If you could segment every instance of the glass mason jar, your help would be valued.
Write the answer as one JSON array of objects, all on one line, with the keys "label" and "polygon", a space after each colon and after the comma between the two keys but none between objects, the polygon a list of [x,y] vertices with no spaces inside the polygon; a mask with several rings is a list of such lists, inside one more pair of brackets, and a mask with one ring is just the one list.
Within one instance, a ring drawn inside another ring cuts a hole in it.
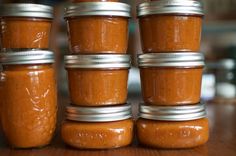
[{"label": "glass mason jar", "polygon": [[53,8],[49,6],[36,4],[19,3],[15,4],[4,4],[0,6],[1,33],[1,47],[2,51],[8,51],[12,50],[16,51],[20,51],[23,49],[49,49],[49,41],[53,15]]},{"label": "glass mason jar", "polygon": [[130,65],[130,55],[114,55],[116,54],[108,55],[69,55],[65,56],[65,65],[68,75],[68,80],[70,96],[72,103],[76,105],[85,106],[97,106],[114,105],[126,103],[127,97],[127,90],[128,76]]},{"label": "glass mason jar", "polygon": [[140,70],[141,84],[142,94],[144,102],[149,104],[156,105],[176,105],[195,104],[200,102],[201,86],[202,76],[204,64],[204,58],[203,54],[199,53],[152,53],[139,55],[139,66]]},{"label": "glass mason jar", "polygon": [[62,125],[61,132],[62,138],[65,143],[73,147],[83,149],[105,149],[116,148],[125,146],[129,145],[132,141],[133,135],[133,121],[131,118],[131,105],[124,105],[120,106],[98,107],[79,107],[71,106],[67,107],[66,112],[66,119]]},{"label": "glass mason jar", "polygon": [[54,134],[56,124],[57,104],[57,94],[54,70],[53,65],[54,59],[53,52],[47,51],[26,51],[24,52],[4,53],[0,53],[0,62],[3,68],[1,75],[2,97],[1,115],[3,131],[10,145],[16,148],[26,148],[41,147],[49,144]]},{"label": "glass mason jar", "polygon": [[140,105],[140,118],[138,119],[136,124],[137,128],[137,134],[139,142],[144,145],[156,148],[165,148],[169,149],[174,148],[174,149],[183,148],[191,148],[205,144],[208,140],[209,136],[209,124],[206,115],[205,107],[202,103],[197,105],[179,106],[163,106]]},{"label": "glass mason jar", "polygon": [[116,2],[88,2],[86,3],[80,3],[74,4],[66,8],[65,15],[65,19],[67,22],[68,33],[71,52],[73,53],[94,54],[101,54],[101,53],[105,54],[109,53],[122,54],[126,53],[128,45],[128,23],[130,15],[130,7],[128,4]]},{"label": "glass mason jar", "polygon": [[201,32],[202,28],[203,8],[201,1],[191,0],[156,0],[158,1],[146,2],[138,5],[137,9],[139,20],[141,38],[142,48],[144,53],[148,53],[171,52],[176,51],[180,52],[195,51],[200,51]]}]

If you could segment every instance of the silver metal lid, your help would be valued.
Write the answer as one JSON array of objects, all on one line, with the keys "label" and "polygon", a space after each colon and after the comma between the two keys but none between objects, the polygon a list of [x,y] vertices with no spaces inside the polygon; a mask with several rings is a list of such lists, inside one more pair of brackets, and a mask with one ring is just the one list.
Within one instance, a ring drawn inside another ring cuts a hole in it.
[{"label": "silver metal lid", "polygon": [[68,55],[64,57],[65,63],[65,67],[68,68],[129,68],[130,66],[131,60],[130,55],[126,55],[108,54],[103,54],[99,55]]},{"label": "silver metal lid", "polygon": [[204,56],[202,53],[192,52],[187,52],[185,53],[152,53],[142,54],[138,56],[138,62],[140,67],[195,67],[204,66]]},{"label": "silver metal lid", "polygon": [[47,18],[52,19],[53,17],[53,8],[50,6],[38,4],[22,3],[10,3],[8,4],[4,4],[0,5],[0,16],[3,17],[9,16],[18,17],[30,17]]},{"label": "silver metal lid", "polygon": [[116,121],[128,119],[132,117],[131,109],[131,105],[130,104],[126,104],[126,105],[119,106],[115,106],[97,107],[86,107],[70,106],[66,108],[66,118],[69,120],[77,121],[90,122],[103,122]]},{"label": "silver metal lid", "polygon": [[13,52],[6,52],[0,53],[0,63],[4,65],[8,65],[25,64],[42,64],[53,63],[54,61],[54,56],[53,52],[49,51],[37,50],[39,51],[34,50],[36,51],[31,51]]},{"label": "silver metal lid", "polygon": [[197,15],[202,16],[204,15],[203,10],[203,5],[201,1],[197,0],[157,0],[159,1],[146,2],[139,5],[137,7],[138,16],[143,16],[157,14],[176,14],[193,15]]},{"label": "silver metal lid", "polygon": [[74,4],[66,8],[65,9],[65,17],[85,16],[113,16],[130,17],[131,15],[131,9],[130,5],[124,3],[114,2],[84,2],[82,3]]},{"label": "silver metal lid", "polygon": [[206,110],[205,105],[200,103],[201,104],[182,106],[159,106],[147,105],[141,104],[140,107],[140,111],[139,115],[141,118],[154,120],[167,121],[185,121],[198,119],[207,117],[206,116]]}]

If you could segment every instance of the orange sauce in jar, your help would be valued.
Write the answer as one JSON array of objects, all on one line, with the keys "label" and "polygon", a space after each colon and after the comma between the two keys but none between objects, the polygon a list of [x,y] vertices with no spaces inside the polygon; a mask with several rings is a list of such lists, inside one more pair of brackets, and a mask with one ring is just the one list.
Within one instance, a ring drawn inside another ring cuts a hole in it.
[{"label": "orange sauce in jar", "polygon": [[201,36],[202,24],[202,17],[198,16],[176,15],[152,15],[140,18],[140,31],[141,35],[142,47],[144,53],[159,52],[167,52],[176,51],[180,52],[187,51],[199,51],[200,49]]},{"label": "orange sauce in jar", "polygon": [[142,93],[143,98],[144,102],[149,104],[156,105],[186,105],[199,103],[200,99],[201,89],[202,76],[204,64],[204,58],[202,54],[198,53],[191,53],[162,53],[144,54],[139,56],[139,63],[141,83]]},{"label": "orange sauce in jar", "polygon": [[68,73],[68,78],[70,95],[72,103],[78,105],[90,106],[107,105],[122,104],[126,102],[127,96],[128,69],[108,70],[95,70],[89,69],[91,70],[77,69],[67,69]]},{"label": "orange sauce in jar", "polygon": [[126,120],[109,122],[96,123],[89,122],[81,122],[65,121],[62,125],[62,131],[61,129],[62,138],[66,144],[77,148],[88,149],[103,149],[116,148],[125,146],[129,145],[132,141],[133,135],[132,130],[133,132],[133,121],[130,119]]},{"label": "orange sauce in jar", "polygon": [[137,133],[138,139],[140,143],[149,146],[159,148],[191,148],[205,144],[208,140],[209,136],[209,130],[208,119],[206,118],[202,118],[204,119],[201,119],[189,121],[174,122],[168,121],[158,121],[143,119],[139,119],[137,122]]},{"label": "orange sauce in jar", "polygon": [[140,31],[142,47],[144,53],[180,52],[200,51],[201,36],[202,26],[203,10],[202,3],[198,1],[192,0],[173,1],[159,0],[152,0],[154,1],[142,3],[138,7],[138,12]]},{"label": "orange sauce in jar", "polygon": [[20,18],[9,17],[5,18],[1,18],[1,44],[3,49],[48,49],[49,47],[49,38],[51,27],[52,21],[47,19],[27,18]]},{"label": "orange sauce in jar", "polygon": [[70,43],[70,47],[73,53],[95,53],[93,54],[102,53],[118,53],[116,54],[122,53],[126,53],[128,45],[128,20],[127,18],[119,17],[97,17],[91,16],[89,17],[85,17],[69,18],[67,22],[68,24],[69,39]]},{"label": "orange sauce in jar", "polygon": [[[3,95],[4,99],[1,107],[2,111],[1,115],[3,131],[9,143],[12,147],[21,148],[26,148],[41,147],[49,144],[54,134],[55,129],[56,125],[57,109],[57,92],[55,78],[54,69],[51,63],[47,64],[41,63],[43,64],[16,64],[18,65],[12,64],[7,64],[3,65],[3,70],[1,74],[1,81],[3,89],[4,90]],[[18,53],[24,53],[23,51]],[[28,53],[34,53],[33,51]]]},{"label": "orange sauce in jar", "polygon": [[125,54],[127,50],[128,46],[128,23],[130,15],[130,7],[128,4],[116,2],[111,3],[109,2],[93,2],[89,3],[78,3],[71,6],[67,8],[65,14],[65,18],[67,25],[70,47],[71,53],[92,54]]},{"label": "orange sauce in jar", "polygon": [[68,77],[69,91],[72,104],[83,106],[95,106],[116,105],[126,103],[127,97],[127,90],[128,76],[130,64],[130,59],[129,55],[67,55],[65,57],[65,61]]},{"label": "orange sauce in jar", "polygon": [[66,108],[66,119],[63,123],[61,129],[61,135],[64,142],[69,145],[76,148],[85,149],[106,149],[122,147],[131,144],[133,136],[133,121],[131,118],[131,105],[125,104],[120,106],[86,107],[70,106]]},{"label": "orange sauce in jar", "polygon": [[140,114],[139,112],[140,117],[137,121],[136,124],[138,141],[142,144],[146,146],[157,148],[177,149],[180,148],[191,148],[199,146],[204,144],[208,141],[209,137],[209,125],[208,120],[206,116],[206,109],[204,104],[199,104],[194,105],[178,106],[156,106],[144,104],[141,104],[140,109]]},{"label": "orange sauce in jar", "polygon": [[201,85],[203,69],[202,67],[200,68],[140,68],[141,81],[142,93],[144,102],[151,104],[158,105],[176,105],[195,104],[200,101]]},{"label": "orange sauce in jar", "polygon": [[1,28],[1,37],[0,41],[2,51],[22,51],[28,49],[49,49],[49,41],[53,15],[53,8],[49,6],[45,5],[25,3],[8,3],[0,6],[0,10],[1,10],[0,14]]}]

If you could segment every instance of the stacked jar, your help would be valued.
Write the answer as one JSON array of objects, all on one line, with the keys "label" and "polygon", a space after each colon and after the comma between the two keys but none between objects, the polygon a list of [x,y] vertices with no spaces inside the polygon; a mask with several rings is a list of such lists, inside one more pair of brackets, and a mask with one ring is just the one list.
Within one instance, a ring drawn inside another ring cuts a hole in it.
[{"label": "stacked jar", "polygon": [[53,65],[54,61],[54,53],[48,50],[50,33],[53,15],[53,9],[49,6],[34,4],[6,4],[0,5],[1,35],[0,41],[1,45],[0,61],[2,69],[0,75],[1,97],[1,119],[3,131],[9,144],[13,147],[18,148],[30,148],[41,147],[49,144],[54,134],[56,125],[57,109],[57,90]]},{"label": "stacked jar", "polygon": [[104,149],[122,147],[130,144],[133,136],[133,122],[131,118],[131,106],[126,102],[127,98],[127,84],[130,65],[130,56],[126,54],[128,42],[128,23],[130,15],[130,6],[124,3],[115,2],[119,0],[93,0],[89,1],[79,0],[74,0],[72,4],[65,9],[65,19],[67,23],[70,50],[70,54],[65,56],[65,65],[68,75],[68,82],[71,105],[66,108],[66,120],[63,122],[61,132],[62,138],[66,144],[77,148],[88,149]]},{"label": "stacked jar", "polygon": [[142,46],[144,54],[139,55],[138,59],[140,71],[142,94],[144,102],[140,107],[140,117],[137,122],[137,134],[139,142],[144,145],[159,148],[191,148],[207,143],[209,130],[205,107],[200,101],[201,83],[204,64],[204,56],[199,52],[200,46],[203,13],[202,2],[194,0],[160,0],[142,3],[137,7],[139,20]]}]

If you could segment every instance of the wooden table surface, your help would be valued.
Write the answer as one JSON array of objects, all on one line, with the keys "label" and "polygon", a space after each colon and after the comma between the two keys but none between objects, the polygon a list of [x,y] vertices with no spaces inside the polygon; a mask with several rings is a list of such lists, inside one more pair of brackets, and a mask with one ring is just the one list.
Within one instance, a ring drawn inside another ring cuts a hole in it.
[{"label": "wooden table surface", "polygon": [[[18,149],[12,149],[8,147],[0,130],[0,156],[81,156],[90,156],[94,155],[99,156],[99,155],[104,156],[108,155],[115,156],[165,156],[215,156],[236,156],[236,105],[234,104],[220,103],[222,104],[208,104],[207,107],[208,115],[210,122],[210,138],[207,144],[193,149],[179,150],[170,150],[154,149],[143,147],[137,143],[136,139],[134,139],[133,144],[127,147],[117,149],[105,150],[80,150],[71,148],[65,145],[62,141],[60,135],[60,123],[64,116],[64,107],[70,102],[66,96],[59,96],[59,110],[58,114],[59,118],[58,126],[55,137],[50,145],[46,147],[39,149],[24,149],[26,150]],[[135,114],[137,111],[137,105],[141,100],[138,98],[134,98],[129,101],[133,104]]]}]

